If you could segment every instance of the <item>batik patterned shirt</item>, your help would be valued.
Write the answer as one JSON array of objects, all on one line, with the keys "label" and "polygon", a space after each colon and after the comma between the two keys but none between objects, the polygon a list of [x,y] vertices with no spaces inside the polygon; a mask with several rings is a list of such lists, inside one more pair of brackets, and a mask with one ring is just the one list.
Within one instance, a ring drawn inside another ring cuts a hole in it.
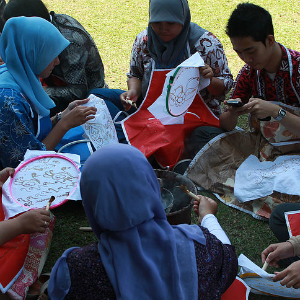
[{"label": "batik patterned shirt", "polygon": [[67,107],[68,104],[74,100],[83,99],[87,96],[89,90],[97,88],[107,87],[104,78],[104,67],[99,53],[95,43],[91,36],[77,20],[67,15],[51,13],[52,19],[52,23],[71,44],[59,55],[60,64],[55,67],[50,78],[44,81],[49,85],[46,90],[47,94],[53,99],[56,104],[61,110]]},{"label": "batik patterned shirt", "polygon": [[[191,51],[191,55],[198,51],[205,63],[211,67],[214,73],[214,77],[218,78],[223,81],[225,88],[224,94],[220,96],[215,96],[209,93],[207,88],[203,89],[200,93],[203,99],[216,116],[219,116],[221,112],[221,106],[220,104],[225,98],[226,93],[232,88],[233,81],[233,77],[230,71],[225,53],[221,42],[210,32],[206,31],[195,44],[195,47]],[[141,80],[143,79],[144,73],[147,69],[151,68],[153,61],[147,47],[147,29],[137,35],[133,45],[130,64],[130,72],[127,74],[128,78],[137,78]]]},{"label": "batik patterned shirt", "polygon": [[38,150],[46,150],[46,146],[42,142],[38,140],[37,135],[38,128],[37,114],[33,112],[31,107],[22,94],[14,90],[7,88],[0,89],[0,160],[3,167],[16,167],[22,160],[27,149]]},{"label": "batik patterned shirt", "polygon": [[[239,97],[246,104],[251,96],[262,96],[265,100],[282,102],[294,106],[300,106],[299,101],[295,93],[296,92],[300,98],[300,52],[288,49],[291,59],[291,65],[289,62],[286,50],[281,44],[282,54],[282,59],[280,67],[275,76],[273,81],[264,69],[259,71],[252,68],[247,64],[241,69],[237,77],[230,97],[234,99]],[[291,79],[292,79],[292,83],[295,89],[294,91],[291,84]],[[292,78],[290,76],[290,70],[292,70]]]}]

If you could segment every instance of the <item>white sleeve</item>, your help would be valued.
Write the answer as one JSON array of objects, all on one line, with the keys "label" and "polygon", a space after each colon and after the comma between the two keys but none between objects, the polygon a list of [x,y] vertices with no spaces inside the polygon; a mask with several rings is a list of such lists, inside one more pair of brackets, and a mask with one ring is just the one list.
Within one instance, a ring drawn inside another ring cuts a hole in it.
[{"label": "white sleeve", "polygon": [[201,226],[202,226],[208,229],[210,233],[214,235],[224,244],[231,244],[226,234],[220,225],[216,217],[212,214],[209,214],[205,215],[201,222]]}]

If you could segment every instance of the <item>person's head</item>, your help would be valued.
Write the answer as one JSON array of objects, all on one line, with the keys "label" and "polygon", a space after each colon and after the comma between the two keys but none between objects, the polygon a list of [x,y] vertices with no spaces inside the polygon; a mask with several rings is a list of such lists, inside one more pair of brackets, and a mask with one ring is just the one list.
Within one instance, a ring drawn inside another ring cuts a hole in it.
[{"label": "person's head", "polygon": [[21,16],[32,17],[39,17],[44,19],[50,22],[50,15],[48,10],[44,3],[40,0],[10,0],[6,5],[4,10],[3,13],[3,18],[6,22],[9,18]]},{"label": "person's head", "polygon": [[257,5],[248,2],[238,4],[234,11],[232,13],[228,21],[226,28],[226,33],[230,38],[234,38],[251,37],[254,41],[259,42],[266,44],[266,40],[269,35],[274,35],[274,31],[272,22],[272,18],[269,12],[263,8]]},{"label": "person's head", "polygon": [[[54,103],[45,92],[38,78],[39,74],[46,77],[55,64],[59,63],[58,56],[70,43],[67,39],[65,39],[55,26],[49,22],[41,18],[35,17],[15,17],[9,19],[5,24],[3,31],[0,38],[0,55],[6,65],[4,65],[12,76],[13,80],[30,100],[42,116],[48,115],[50,108],[54,107]],[[4,84],[2,78],[1,84]]]},{"label": "person's head", "polygon": [[157,0],[150,0],[149,7],[149,24],[152,28],[155,33],[160,37],[163,42],[168,42],[176,38],[181,32],[183,28],[188,28],[190,24],[190,12],[187,0],[163,0],[165,1]]},{"label": "person's head", "polygon": [[98,238],[103,231],[122,231],[139,225],[154,218],[166,219],[165,213],[160,200],[160,188],[157,178],[153,169],[143,154],[133,146],[121,144],[114,144],[103,147],[92,154],[84,164],[81,177],[80,186],[83,204],[89,221]]},{"label": "person's head", "polygon": [[270,62],[271,56],[272,56],[275,43],[274,32],[271,14],[260,6],[248,2],[239,4],[232,13],[228,21],[226,28],[226,33],[230,39],[234,49],[241,59],[255,69],[264,69]]},{"label": "person's head", "polygon": [[5,25],[1,36],[0,51],[0,56],[6,64],[7,68],[10,69],[16,65],[15,61],[17,58],[23,67],[29,67],[36,76],[44,71],[70,43],[67,41],[55,27],[55,26],[41,18],[33,17],[28,18],[26,17],[16,17],[8,20]]},{"label": "person's head", "polygon": [[0,0],[0,32],[2,32],[4,25],[5,22],[3,18],[3,13],[6,3],[6,1],[4,0]]}]

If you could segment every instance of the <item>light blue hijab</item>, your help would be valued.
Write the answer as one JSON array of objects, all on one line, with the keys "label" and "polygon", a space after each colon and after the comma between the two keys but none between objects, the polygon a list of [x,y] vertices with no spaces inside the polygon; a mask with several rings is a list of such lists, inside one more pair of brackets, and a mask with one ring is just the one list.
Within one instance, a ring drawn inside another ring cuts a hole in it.
[{"label": "light blue hijab", "polygon": [[35,109],[40,115],[45,116],[49,115],[50,111],[55,105],[51,98],[47,94],[44,90],[37,75],[43,72],[46,67],[71,43],[63,37],[56,27],[49,22],[41,18],[35,17],[16,17],[8,20],[5,25],[0,40],[0,55],[5,63],[0,69],[0,87],[5,88],[13,88],[23,93],[29,100]]},{"label": "light blue hijab", "polygon": [[185,224],[178,226],[171,226],[168,222],[161,201],[161,194],[159,184],[154,171],[143,154],[133,146],[121,144],[115,144],[103,147],[90,156],[83,167],[80,185],[84,208],[90,224],[99,241],[98,246],[102,261],[118,299],[127,300],[137,299],[166,300],[190,300],[197,299],[197,290],[198,286],[195,253],[193,239],[205,245],[205,238],[199,226]]}]

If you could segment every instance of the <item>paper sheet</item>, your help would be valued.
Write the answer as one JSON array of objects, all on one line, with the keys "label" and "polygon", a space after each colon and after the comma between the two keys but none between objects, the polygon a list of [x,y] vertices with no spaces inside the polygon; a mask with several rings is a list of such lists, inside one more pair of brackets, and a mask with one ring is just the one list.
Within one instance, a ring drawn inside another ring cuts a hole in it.
[{"label": "paper sheet", "polygon": [[238,264],[242,269],[241,268],[241,273],[254,273],[263,278],[270,279],[274,277],[275,276],[274,274],[270,274],[265,271],[260,267],[258,266],[244,255],[245,254],[241,254],[238,258]]}]

